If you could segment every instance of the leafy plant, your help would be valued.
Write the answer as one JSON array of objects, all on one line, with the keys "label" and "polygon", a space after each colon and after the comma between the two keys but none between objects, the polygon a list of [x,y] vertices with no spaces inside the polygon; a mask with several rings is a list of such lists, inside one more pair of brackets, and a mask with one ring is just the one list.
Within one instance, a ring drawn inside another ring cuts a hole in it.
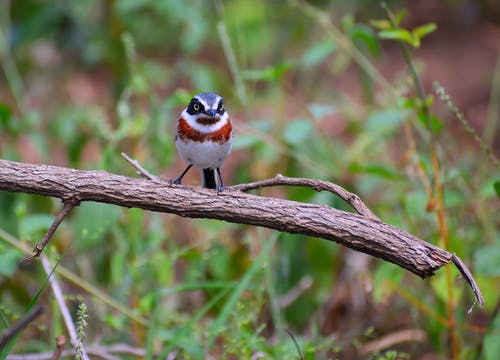
[{"label": "leafy plant", "polygon": [[[411,341],[372,352],[372,358],[417,357],[432,353],[442,357],[482,357],[494,360],[498,347],[498,242],[500,183],[491,136],[483,136],[445,92],[438,89],[436,100],[422,85],[422,72],[414,53],[437,28],[433,22],[409,29],[403,25],[407,11],[392,12],[358,1],[319,2],[317,7],[303,1],[270,2],[245,0],[204,2],[118,0],[110,3],[86,0],[78,2],[0,1],[0,62],[5,81],[0,83],[0,156],[6,159],[104,170],[135,177],[134,171],[119,155],[123,151],[135,156],[149,171],[169,180],[180,169],[172,136],[176,118],[194,92],[209,90],[221,93],[237,130],[232,154],[225,165],[229,183],[247,182],[280,174],[298,177],[313,177],[336,182],[358,194],[381,219],[455,252],[470,264],[486,297],[486,307],[464,315],[472,300],[449,268],[426,283],[385,262],[366,258],[326,241],[221,222],[187,219],[98,204],[85,204],[75,209],[57,232],[45,254],[61,264],[55,269],[66,291],[86,299],[78,321],[88,349],[97,341],[101,347],[125,342],[149,358],[176,356],[191,358],[253,357],[318,359],[332,357],[355,358],[362,343],[409,326],[426,332],[427,339],[417,345]],[[36,262],[26,267],[16,265],[42,236],[61,203],[32,195],[1,193],[0,202],[0,333],[35,303],[51,304],[52,293],[44,287],[46,276]],[[53,351],[53,337],[65,332],[57,306],[48,306],[43,322],[30,325],[11,345],[10,353],[36,353]],[[263,195],[282,196],[292,200],[319,203],[351,212],[347,205],[331,195],[306,189],[261,190]],[[406,61],[407,69],[388,78],[377,68],[388,54],[395,65]],[[402,45],[403,54],[382,47],[380,41],[391,40]],[[491,79],[492,94],[500,82],[497,68]],[[438,108],[439,99],[450,109],[443,113]],[[198,185],[198,179],[191,176],[186,183]],[[85,314],[93,316],[84,327]],[[34,298],[31,289],[41,289]]]}]

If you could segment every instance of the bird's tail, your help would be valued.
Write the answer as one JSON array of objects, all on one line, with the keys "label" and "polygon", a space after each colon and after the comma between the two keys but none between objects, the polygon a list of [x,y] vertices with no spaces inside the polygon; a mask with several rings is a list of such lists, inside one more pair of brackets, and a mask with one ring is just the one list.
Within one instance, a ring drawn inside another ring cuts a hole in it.
[{"label": "bird's tail", "polygon": [[215,169],[210,169],[206,168],[208,169],[203,169],[202,178],[202,186],[209,189],[217,189],[216,173]]}]

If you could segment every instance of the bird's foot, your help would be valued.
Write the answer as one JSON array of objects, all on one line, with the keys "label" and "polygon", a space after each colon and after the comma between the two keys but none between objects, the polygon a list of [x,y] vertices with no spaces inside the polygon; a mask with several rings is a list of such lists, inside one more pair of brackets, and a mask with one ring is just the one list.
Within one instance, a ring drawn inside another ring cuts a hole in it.
[{"label": "bird's foot", "polygon": [[181,185],[181,180],[180,178],[176,178],[178,179],[169,180],[169,184],[177,185]]}]

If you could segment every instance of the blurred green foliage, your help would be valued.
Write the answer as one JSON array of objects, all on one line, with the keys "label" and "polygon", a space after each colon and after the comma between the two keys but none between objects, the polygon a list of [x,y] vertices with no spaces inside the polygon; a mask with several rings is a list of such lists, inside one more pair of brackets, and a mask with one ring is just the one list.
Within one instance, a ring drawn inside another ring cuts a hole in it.
[{"label": "blurred green foliage", "polygon": [[[177,159],[172,137],[176,116],[194,93],[213,90],[223,95],[236,127],[234,150],[223,171],[229,183],[247,182],[280,174],[334,181],[358,194],[380,218],[442,247],[427,183],[434,176],[429,147],[429,127],[419,116],[422,104],[408,90],[406,74],[386,79],[377,69],[377,60],[385,51],[378,37],[401,40],[418,48],[435,26],[430,24],[407,29],[389,29],[386,22],[369,22],[384,17],[376,2],[314,1],[314,7],[303,1],[187,1],[119,0],[45,1],[3,1],[0,6],[0,56],[3,79],[0,85],[0,156],[6,159],[104,170],[134,176],[133,170],[119,155],[123,151],[138,159],[150,171],[172,179],[183,166]],[[395,266],[357,254],[327,241],[221,222],[189,219],[87,202],[74,210],[44,251],[52,261],[76,319],[77,298],[83,298],[88,309],[85,345],[98,340],[103,346],[122,342],[144,349],[148,358],[178,351],[180,358],[298,358],[298,351],[287,330],[291,331],[305,359],[355,356],[364,343],[407,327],[421,329],[428,335],[423,345],[402,345],[370,355],[379,359],[419,357],[429,352],[449,355],[449,294],[444,270],[427,283]],[[473,144],[472,138],[456,136],[456,127],[446,113],[433,113],[430,125],[439,147],[450,249],[469,263],[486,297],[486,307],[466,317],[465,312],[473,297],[463,281],[452,282],[461,355],[495,359],[498,353],[500,254],[499,219],[500,173]],[[26,312],[36,292],[41,292],[38,302],[47,304],[45,320],[29,327],[17,340],[12,353],[52,351],[54,337],[66,331],[40,265],[18,266],[18,262],[41,238],[61,205],[53,199],[1,192],[0,201],[0,333]],[[299,201],[321,203],[347,211],[352,210],[335,196],[301,188],[279,189],[280,196]]]}]

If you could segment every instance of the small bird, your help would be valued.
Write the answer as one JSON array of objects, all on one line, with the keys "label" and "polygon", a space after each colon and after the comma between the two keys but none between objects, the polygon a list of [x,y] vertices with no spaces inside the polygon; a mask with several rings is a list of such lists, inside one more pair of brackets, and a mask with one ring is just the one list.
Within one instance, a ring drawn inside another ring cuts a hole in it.
[{"label": "small bird", "polygon": [[[202,185],[206,188],[215,189],[219,192],[223,191],[224,185],[220,169],[231,150],[233,134],[232,125],[228,113],[224,107],[223,99],[220,95],[209,92],[194,95],[189,104],[182,112],[177,119],[175,142],[179,155],[188,165],[178,178],[170,182],[174,184],[181,184],[182,179],[192,166],[202,169]],[[219,177],[217,183],[215,171]]]}]

